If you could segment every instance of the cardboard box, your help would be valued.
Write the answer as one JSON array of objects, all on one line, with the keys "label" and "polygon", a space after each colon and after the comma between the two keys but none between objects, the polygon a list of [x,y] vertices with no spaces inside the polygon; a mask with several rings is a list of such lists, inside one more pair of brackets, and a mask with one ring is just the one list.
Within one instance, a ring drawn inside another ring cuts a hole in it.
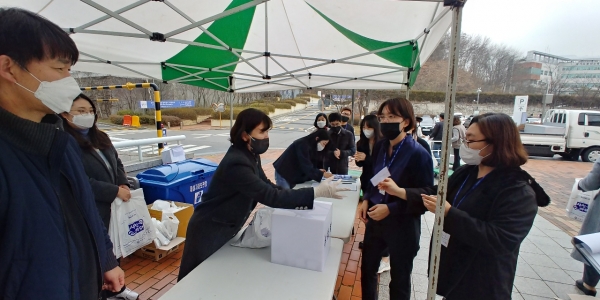
[{"label": "cardboard box", "polygon": [[179,250],[180,246],[185,242],[185,238],[181,237],[177,237],[171,241],[168,245],[157,248],[155,247],[154,242],[148,245],[141,248],[134,253],[143,258],[151,259],[154,261],[158,261]]},{"label": "cardboard box", "polygon": [[[180,223],[179,224],[177,235],[179,237],[186,237],[186,233],[189,221],[194,211],[194,205],[186,203],[178,202],[174,202],[180,209],[176,212],[174,214],[178,219]],[[158,220],[162,220],[162,211],[155,210],[151,209],[152,204],[147,205],[151,218],[154,218]]]},{"label": "cardboard box", "polygon": [[325,265],[325,261],[329,251],[331,238],[332,210],[332,203],[318,201],[314,201],[313,210],[297,210],[275,209],[272,215],[271,226],[272,235],[271,254],[271,262],[284,265],[318,271],[322,271]]}]

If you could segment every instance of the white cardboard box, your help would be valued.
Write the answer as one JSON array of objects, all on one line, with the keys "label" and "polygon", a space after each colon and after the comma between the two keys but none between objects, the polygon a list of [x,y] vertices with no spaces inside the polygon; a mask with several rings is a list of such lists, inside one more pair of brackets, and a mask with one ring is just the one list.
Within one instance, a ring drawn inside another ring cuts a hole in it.
[{"label": "white cardboard box", "polygon": [[271,226],[272,235],[271,254],[271,262],[284,265],[318,271],[322,271],[325,265],[325,261],[330,248],[332,215],[332,203],[318,201],[314,201],[313,210],[305,210],[275,209],[272,215]]},{"label": "white cardboard box", "polygon": [[175,163],[178,162],[186,160],[185,154],[184,150],[182,146],[174,146],[172,147],[167,147],[163,150],[161,155],[163,164]]}]

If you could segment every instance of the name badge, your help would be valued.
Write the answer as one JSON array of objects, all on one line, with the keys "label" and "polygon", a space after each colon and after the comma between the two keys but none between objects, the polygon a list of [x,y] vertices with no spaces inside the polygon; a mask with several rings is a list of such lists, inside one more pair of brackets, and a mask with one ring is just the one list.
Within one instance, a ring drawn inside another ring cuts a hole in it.
[{"label": "name badge", "polygon": [[447,232],[442,231],[441,239],[441,243],[444,247],[448,247],[449,240],[450,238],[450,234],[446,233]]}]

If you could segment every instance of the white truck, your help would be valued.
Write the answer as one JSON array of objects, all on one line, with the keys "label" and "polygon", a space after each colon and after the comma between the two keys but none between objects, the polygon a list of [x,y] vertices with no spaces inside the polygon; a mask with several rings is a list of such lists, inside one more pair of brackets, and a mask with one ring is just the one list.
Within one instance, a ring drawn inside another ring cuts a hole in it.
[{"label": "white truck", "polygon": [[595,162],[600,156],[600,111],[578,110],[551,109],[546,112],[542,119],[542,124],[525,124],[524,130],[521,133],[521,140],[530,156],[542,156],[551,157],[557,154],[561,155],[563,158],[576,161],[580,157],[585,162]]}]

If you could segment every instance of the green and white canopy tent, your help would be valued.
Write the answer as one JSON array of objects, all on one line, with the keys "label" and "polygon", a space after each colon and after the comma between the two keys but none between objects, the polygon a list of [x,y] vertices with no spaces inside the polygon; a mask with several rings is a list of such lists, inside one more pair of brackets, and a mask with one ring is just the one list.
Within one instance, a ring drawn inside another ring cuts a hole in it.
[{"label": "green and white canopy tent", "polygon": [[[141,77],[161,81],[182,83],[224,91],[249,92],[279,90],[292,88],[307,89],[398,89],[414,83],[422,63],[426,61],[450,26],[451,20],[450,8],[436,1],[343,0],[167,0],[161,1],[141,0],[0,0],[1,6],[18,6],[39,13],[68,31],[81,52],[80,60],[72,69],[116,76]],[[236,85],[230,86],[230,75]]]},{"label": "green and white canopy tent", "polygon": [[[80,59],[73,70],[129,77],[142,77],[163,82],[177,82],[229,92],[253,92],[279,90],[292,88],[313,89],[391,89],[410,88],[414,83],[420,68],[434,50],[445,33],[452,27],[445,115],[453,115],[456,91],[458,55],[463,7],[467,0],[0,0],[0,6],[19,7],[36,12],[54,22],[69,32],[80,50]],[[435,299],[448,175],[448,165],[452,118],[447,118],[444,123],[443,151],[438,186],[438,201],[431,253],[432,264],[429,273],[428,299]]]}]

